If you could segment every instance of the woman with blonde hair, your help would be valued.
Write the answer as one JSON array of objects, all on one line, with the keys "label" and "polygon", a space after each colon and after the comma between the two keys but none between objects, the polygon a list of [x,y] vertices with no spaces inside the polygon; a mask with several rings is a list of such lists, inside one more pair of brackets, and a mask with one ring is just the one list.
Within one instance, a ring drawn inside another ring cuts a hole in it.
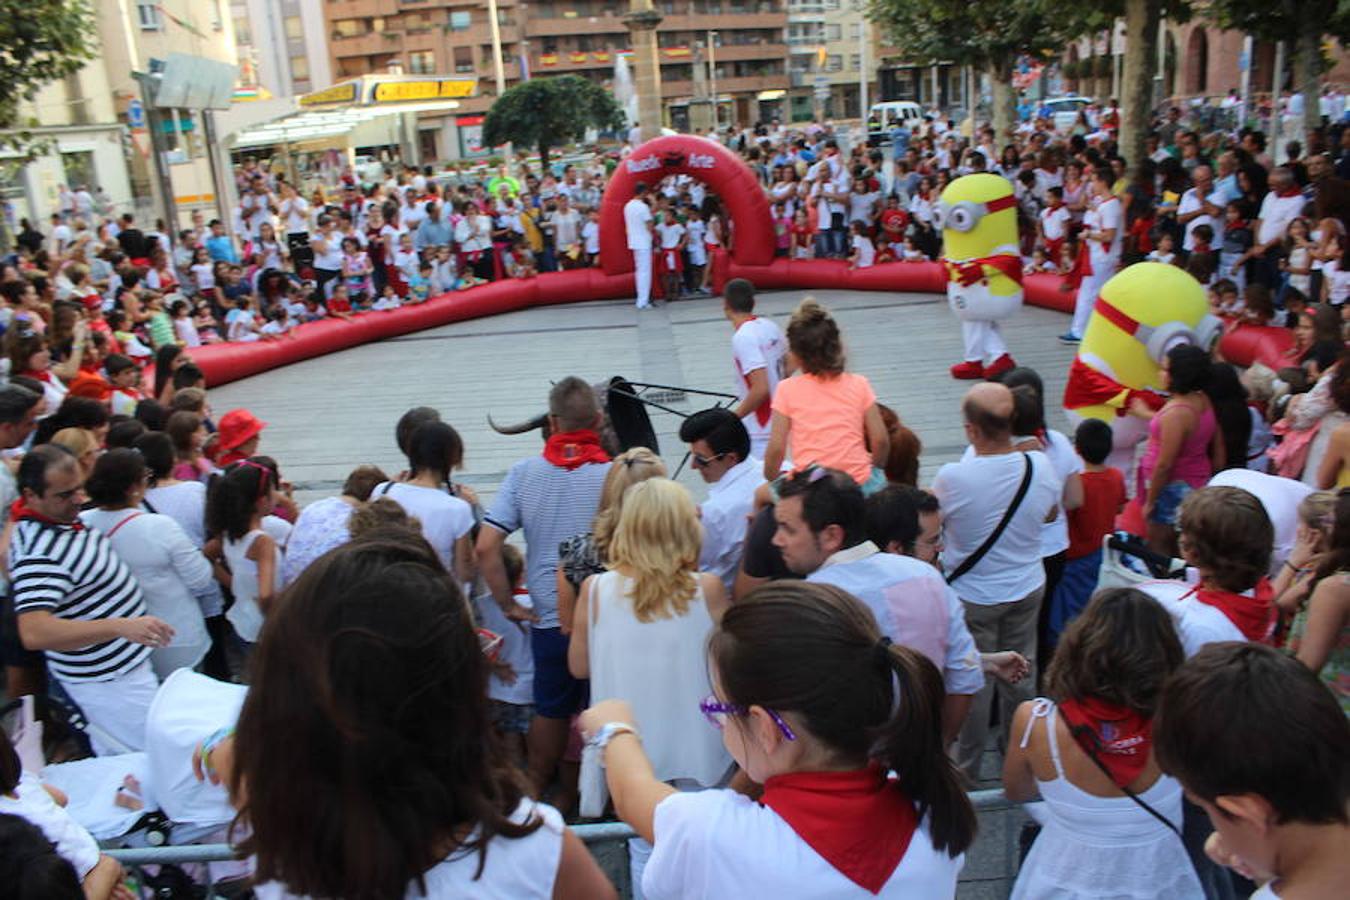
[{"label": "woman with blonde hair", "polygon": [[50,438],[50,443],[59,445],[67,449],[76,457],[80,470],[82,482],[88,479],[92,472],[100,451],[98,439],[92,431],[83,428],[69,427],[58,431]]},{"label": "woman with blonde hair", "polygon": [[1336,493],[1331,491],[1318,491],[1306,495],[1300,502],[1297,509],[1298,521],[1294,546],[1271,582],[1276,604],[1283,619],[1291,618],[1305,608],[1314,580],[1314,573],[1329,548],[1336,503]]},{"label": "woman with blonde hair", "polygon": [[659,457],[648,448],[636,447],[626,451],[615,458],[603,485],[599,505],[590,531],[571,537],[560,545],[558,566],[556,572],[559,617],[564,634],[570,632],[578,592],[587,577],[605,572],[607,554],[621,514],[624,495],[630,487],[651,478],[667,476],[667,470]]},{"label": "woman with blonde hair", "polygon": [[[722,783],[730,768],[731,758],[717,732],[702,726],[699,704],[712,690],[706,663],[706,643],[728,606],[721,580],[713,574],[696,572],[703,534],[695,505],[684,487],[666,478],[654,478],[628,488],[608,552],[609,571],[589,578],[583,583],[573,622],[567,662],[574,677],[590,679],[591,703],[620,699],[631,706],[651,756],[652,773],[659,782],[708,787]],[[602,808],[601,785],[582,777],[581,810]],[[634,882],[639,883],[651,845],[638,841],[629,846]]]}]

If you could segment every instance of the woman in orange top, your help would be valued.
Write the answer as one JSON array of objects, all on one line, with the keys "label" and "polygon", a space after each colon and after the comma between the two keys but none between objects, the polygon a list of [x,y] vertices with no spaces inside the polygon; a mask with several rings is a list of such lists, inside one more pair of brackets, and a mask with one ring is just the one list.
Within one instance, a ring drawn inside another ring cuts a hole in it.
[{"label": "woman in orange top", "polygon": [[792,463],[799,469],[814,464],[847,472],[869,495],[887,484],[882,468],[889,454],[889,438],[871,386],[866,376],[845,372],[845,358],[839,327],[827,310],[811,298],[805,298],[794,313],[787,328],[789,366],[799,372],[778,384],[772,402],[771,434],[764,461],[764,476],[771,480],[778,476],[790,442]]}]

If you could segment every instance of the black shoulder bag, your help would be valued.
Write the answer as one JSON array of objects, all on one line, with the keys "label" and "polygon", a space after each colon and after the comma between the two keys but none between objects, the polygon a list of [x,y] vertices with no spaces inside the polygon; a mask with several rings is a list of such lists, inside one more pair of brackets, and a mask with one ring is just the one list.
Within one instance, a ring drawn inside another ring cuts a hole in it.
[{"label": "black shoulder bag", "polygon": [[981,545],[961,562],[953,572],[946,577],[947,584],[951,584],[975,567],[993,547],[1004,532],[1023,501],[1029,489],[1033,472],[1033,466],[1028,453],[1022,452],[1024,463],[1024,472],[1018,488],[1002,518]]}]

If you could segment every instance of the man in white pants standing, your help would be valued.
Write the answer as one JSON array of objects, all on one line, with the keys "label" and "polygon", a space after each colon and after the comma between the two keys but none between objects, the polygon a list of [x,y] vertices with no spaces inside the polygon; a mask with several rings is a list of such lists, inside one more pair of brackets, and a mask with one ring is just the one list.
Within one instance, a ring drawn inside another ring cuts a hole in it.
[{"label": "man in white pants standing", "polygon": [[635,188],[635,196],[624,205],[624,215],[628,247],[633,252],[636,284],[636,308],[641,309],[651,308],[650,300],[652,276],[652,236],[651,227],[653,216],[646,200],[648,185],[640,181]]},{"label": "man in white pants standing", "polygon": [[1088,244],[1090,272],[1083,275],[1076,301],[1072,327],[1058,339],[1063,343],[1076,344],[1081,341],[1102,286],[1115,274],[1120,265],[1123,244],[1124,224],[1123,203],[1110,192],[1113,176],[1109,167],[1100,167],[1093,173],[1090,184],[1091,195],[1090,206],[1084,217],[1084,229],[1081,236]]}]

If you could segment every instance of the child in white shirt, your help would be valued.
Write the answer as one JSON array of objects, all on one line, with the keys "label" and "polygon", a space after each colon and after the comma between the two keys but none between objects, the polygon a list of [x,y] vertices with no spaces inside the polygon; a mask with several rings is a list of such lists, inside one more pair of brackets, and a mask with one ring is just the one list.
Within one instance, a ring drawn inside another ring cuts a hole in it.
[{"label": "child in white shirt", "polygon": [[1147,261],[1162,263],[1168,265],[1174,264],[1176,257],[1174,250],[1174,241],[1172,235],[1165,233],[1159,236],[1157,247],[1147,255]]},{"label": "child in white shirt", "polygon": [[849,259],[849,269],[858,269],[872,267],[875,257],[875,248],[865,231],[866,225],[860,220],[855,220],[851,227],[852,234],[851,241],[852,252]]},{"label": "child in white shirt", "polygon": [[916,245],[911,237],[906,237],[904,241],[902,252],[902,260],[905,262],[924,262],[928,260],[925,253],[920,249]]},{"label": "child in white shirt", "polygon": [[587,222],[583,225],[581,233],[588,265],[592,266],[596,265],[600,249],[600,244],[598,214],[594,209],[587,213]]}]

